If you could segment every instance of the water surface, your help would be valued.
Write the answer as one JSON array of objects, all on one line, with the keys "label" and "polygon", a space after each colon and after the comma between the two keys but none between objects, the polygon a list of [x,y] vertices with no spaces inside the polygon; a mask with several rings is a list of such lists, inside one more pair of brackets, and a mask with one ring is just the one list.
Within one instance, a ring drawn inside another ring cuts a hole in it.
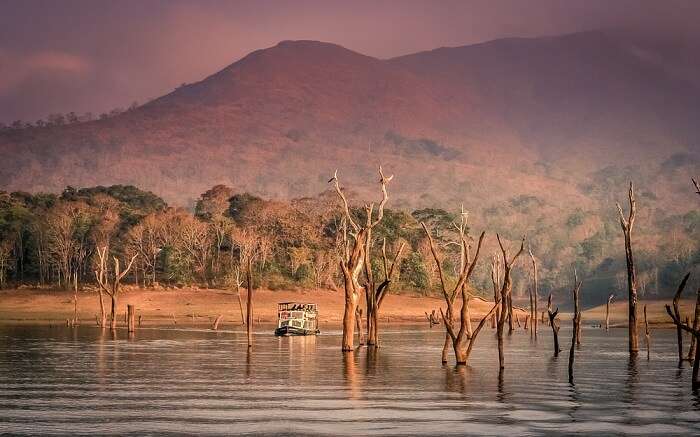
[{"label": "water surface", "polygon": [[552,356],[551,332],[543,329],[537,341],[521,330],[506,339],[506,372],[499,378],[495,336],[489,328],[483,330],[467,367],[442,366],[439,359],[444,332],[438,327],[384,326],[381,350],[362,348],[351,354],[341,354],[339,331],[326,331],[318,337],[274,338],[269,328],[258,328],[253,351],[247,351],[245,332],[142,328],[131,338],[121,329],[114,334],[91,327],[0,327],[0,433],[30,434],[222,434],[427,435],[474,434],[499,435],[591,434],[700,435],[700,398],[690,391],[690,366],[677,367],[674,330],[654,330],[651,360],[643,352],[635,362],[628,359],[626,329],[613,329],[608,333],[596,328],[583,329],[583,344],[577,352],[574,386],[568,383],[567,366],[570,326],[563,325],[561,340],[565,350],[557,359]]}]

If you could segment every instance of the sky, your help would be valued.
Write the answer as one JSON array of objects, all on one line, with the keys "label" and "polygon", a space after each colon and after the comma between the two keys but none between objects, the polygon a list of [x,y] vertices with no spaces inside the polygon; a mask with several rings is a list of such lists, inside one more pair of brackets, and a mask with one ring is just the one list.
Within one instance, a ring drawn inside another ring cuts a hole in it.
[{"label": "sky", "polygon": [[55,112],[98,113],[137,102],[141,103],[169,92],[182,83],[198,81],[234,62],[253,50],[273,46],[282,40],[309,39],[336,43],[364,54],[385,58],[446,46],[466,45],[504,37],[532,37],[598,29],[621,28],[649,34],[672,34],[696,40],[700,34],[700,1],[686,0],[651,1],[639,0],[514,0],[352,1],[313,0],[292,1],[72,0],[51,1],[30,0],[0,0],[0,122],[8,123],[17,119],[35,121]]}]

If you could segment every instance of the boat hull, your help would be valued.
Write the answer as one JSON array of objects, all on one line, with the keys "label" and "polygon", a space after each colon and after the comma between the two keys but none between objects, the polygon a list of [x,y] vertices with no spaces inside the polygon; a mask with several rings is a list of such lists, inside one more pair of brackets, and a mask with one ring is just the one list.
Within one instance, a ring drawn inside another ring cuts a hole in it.
[{"label": "boat hull", "polygon": [[310,330],[288,326],[284,326],[276,329],[275,332],[275,336],[296,336],[315,335],[321,332],[318,330]]}]

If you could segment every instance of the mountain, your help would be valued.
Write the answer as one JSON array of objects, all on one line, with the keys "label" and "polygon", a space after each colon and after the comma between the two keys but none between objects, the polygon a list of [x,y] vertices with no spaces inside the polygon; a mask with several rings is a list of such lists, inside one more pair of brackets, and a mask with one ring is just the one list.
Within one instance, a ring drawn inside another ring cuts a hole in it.
[{"label": "mountain", "polygon": [[333,44],[311,41],[286,41],[251,54],[199,82],[183,86],[140,107],[106,119],[67,125],[0,131],[0,188],[7,190],[57,191],[68,185],[133,184],[164,196],[171,204],[192,205],[199,194],[218,183],[274,199],[314,195],[328,188],[326,181],[337,167],[342,183],[355,189],[361,197],[376,196],[376,167],[379,162],[396,177],[390,188],[391,207],[437,206],[449,209],[463,203],[472,211],[473,226],[499,229],[514,239],[523,232],[539,240],[540,246],[564,257],[559,263],[581,262],[595,271],[616,252],[609,240],[616,237],[614,200],[624,200],[629,179],[639,184],[640,206],[647,213],[649,254],[658,249],[658,231],[688,225],[682,218],[696,208],[689,200],[689,179],[700,163],[700,71],[697,46],[683,41],[650,39],[606,30],[550,37],[504,39],[473,45],[438,49],[385,60],[366,56]]}]

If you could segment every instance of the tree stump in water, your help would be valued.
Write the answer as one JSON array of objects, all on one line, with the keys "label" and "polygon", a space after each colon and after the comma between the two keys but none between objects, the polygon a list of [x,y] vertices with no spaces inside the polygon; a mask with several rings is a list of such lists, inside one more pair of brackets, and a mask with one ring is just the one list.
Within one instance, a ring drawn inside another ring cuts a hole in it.
[{"label": "tree stump in water", "polygon": [[218,330],[218,326],[220,322],[223,317],[223,315],[218,315],[214,322],[212,326],[212,330]]}]

